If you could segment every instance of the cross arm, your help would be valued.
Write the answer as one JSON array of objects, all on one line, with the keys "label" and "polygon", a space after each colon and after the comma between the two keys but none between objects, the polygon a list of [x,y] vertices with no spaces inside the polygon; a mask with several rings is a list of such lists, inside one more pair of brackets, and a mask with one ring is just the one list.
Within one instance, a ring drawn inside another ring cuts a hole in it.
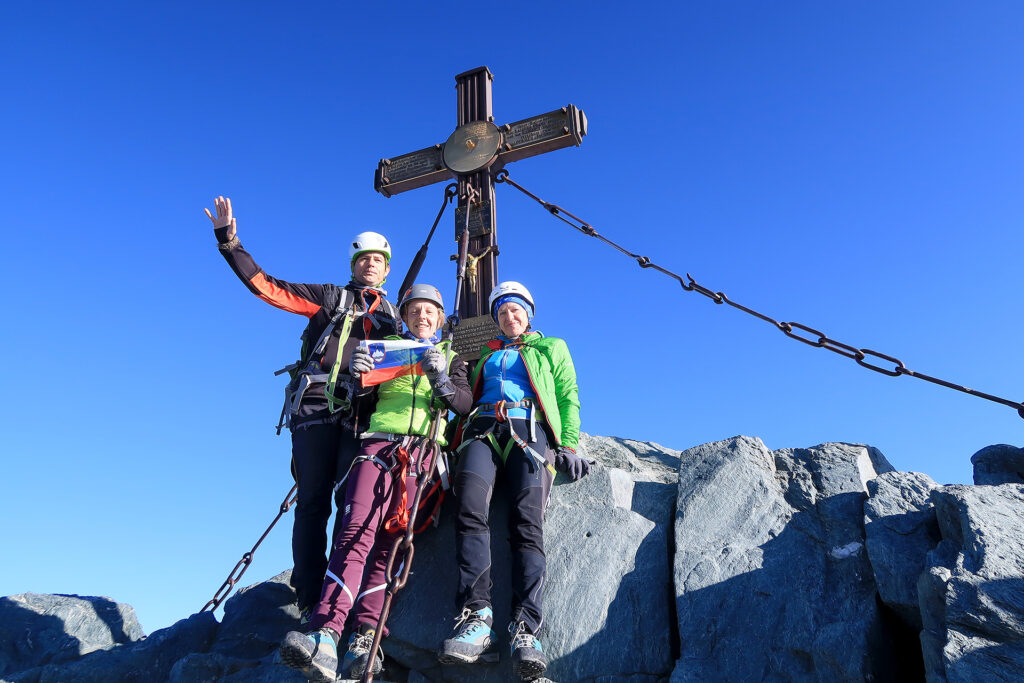
[{"label": "cross arm", "polygon": [[[501,144],[493,168],[500,168],[505,164],[569,146],[579,146],[587,132],[587,119],[583,111],[570,104],[557,110],[501,126]],[[374,189],[387,197],[403,192],[454,178],[456,174],[446,168],[442,156],[444,145],[437,144],[430,147],[396,157],[381,159],[375,172]]]},{"label": "cross arm", "polygon": [[503,138],[498,159],[499,163],[509,163],[558,149],[581,144],[583,136],[587,134],[587,119],[583,111],[570,104],[557,110],[505,125],[500,127]]},{"label": "cross arm", "polygon": [[437,144],[430,147],[396,157],[381,159],[375,172],[374,189],[386,197],[453,178],[454,174],[444,167],[441,156],[443,145]]}]

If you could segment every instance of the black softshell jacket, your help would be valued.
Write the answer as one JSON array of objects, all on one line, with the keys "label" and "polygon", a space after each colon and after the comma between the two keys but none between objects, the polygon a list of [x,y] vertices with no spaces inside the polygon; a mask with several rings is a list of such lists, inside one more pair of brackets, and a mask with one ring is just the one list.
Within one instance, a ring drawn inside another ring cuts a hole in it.
[{"label": "black softshell jacket", "polygon": [[[251,292],[266,302],[283,310],[305,316],[309,321],[302,335],[304,346],[311,349],[317,342],[333,316],[345,290],[352,291],[357,309],[366,311],[379,295],[380,301],[373,313],[354,319],[348,340],[341,352],[341,373],[347,377],[349,356],[360,340],[367,339],[377,340],[401,332],[401,322],[397,309],[384,299],[385,291],[349,283],[343,288],[333,284],[307,284],[287,282],[268,275],[242,246],[237,237],[219,244],[219,249],[235,273]],[[350,418],[351,414],[329,413],[324,383],[312,384],[304,395],[298,411],[292,418],[292,429],[302,425],[327,422]],[[338,322],[319,361],[325,372],[330,372],[339,354],[338,342],[342,325]],[[365,422],[372,406],[359,402],[359,423]],[[339,381],[339,389],[348,382]]]}]

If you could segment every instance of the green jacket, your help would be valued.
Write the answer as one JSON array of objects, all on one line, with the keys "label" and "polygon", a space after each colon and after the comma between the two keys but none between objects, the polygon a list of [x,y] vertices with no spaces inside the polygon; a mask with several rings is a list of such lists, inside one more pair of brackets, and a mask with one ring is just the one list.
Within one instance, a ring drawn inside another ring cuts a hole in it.
[{"label": "green jacket", "polygon": [[[579,441],[580,407],[575,367],[565,341],[554,337],[544,337],[539,331],[522,335],[519,350],[527,370],[531,384],[557,445],[576,449]],[[475,367],[470,383],[473,388],[474,404],[482,394],[482,371],[486,358],[494,352],[502,348],[502,342],[496,339],[487,343],[481,351],[480,360]]]},{"label": "green jacket", "polygon": [[[442,446],[446,445],[444,434],[447,421],[447,413],[450,408],[460,415],[468,412],[471,401],[467,379],[467,369],[465,364],[456,354],[452,354],[449,362],[448,377],[454,392],[442,397],[435,397],[429,380],[424,375],[404,375],[376,386],[377,401],[367,432],[381,432],[394,434],[427,435],[430,428],[431,408],[441,408],[440,421],[438,432],[438,443]],[[447,353],[451,342],[443,341],[434,346]],[[400,340],[405,337],[387,336],[387,340]]]}]

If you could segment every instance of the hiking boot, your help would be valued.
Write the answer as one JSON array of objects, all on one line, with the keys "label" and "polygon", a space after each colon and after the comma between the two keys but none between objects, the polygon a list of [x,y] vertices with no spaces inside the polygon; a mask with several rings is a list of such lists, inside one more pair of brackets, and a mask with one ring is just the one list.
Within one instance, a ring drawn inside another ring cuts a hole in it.
[{"label": "hiking boot", "polygon": [[300,626],[306,626],[311,621],[313,610],[313,606],[306,606],[302,607],[299,607],[300,619]]},{"label": "hiking boot", "polygon": [[308,680],[320,683],[333,683],[337,677],[337,647],[332,633],[329,629],[323,628],[307,634],[295,631],[288,632],[279,649],[281,661],[288,666],[301,672]]},{"label": "hiking boot", "polygon": [[512,622],[509,627],[511,638],[510,648],[511,652],[513,671],[521,680],[531,681],[542,676],[547,666],[547,659],[544,653],[540,642],[526,627],[524,622]]},{"label": "hiking boot", "polygon": [[[369,626],[360,626],[358,630],[351,635],[348,644],[348,649],[342,660],[342,671],[347,672],[348,678],[357,679],[362,677],[366,669],[369,658],[369,654],[375,635],[375,629]],[[383,670],[383,653],[379,647],[374,658],[371,674],[376,675]]]},{"label": "hiking boot", "polygon": [[444,641],[438,653],[438,660],[443,664],[473,663],[482,658],[486,661],[497,661],[497,654],[490,649],[497,635],[491,628],[493,621],[493,612],[489,606],[473,611],[465,607],[457,618],[453,636]]}]

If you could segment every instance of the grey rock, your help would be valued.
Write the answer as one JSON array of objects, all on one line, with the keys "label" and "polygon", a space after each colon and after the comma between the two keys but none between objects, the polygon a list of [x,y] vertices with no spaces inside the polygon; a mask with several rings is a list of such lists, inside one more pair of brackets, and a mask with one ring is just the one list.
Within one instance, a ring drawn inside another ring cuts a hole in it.
[{"label": "grey rock", "polygon": [[[548,680],[585,683],[746,680],[919,680],[921,671],[898,662],[918,652],[917,633],[910,630],[912,642],[892,638],[892,622],[920,623],[921,666],[930,681],[1024,680],[1024,485],[938,487],[924,475],[895,472],[878,450],[846,443],[770,452],[759,440],[739,437],[679,452],[638,441],[583,435],[580,452],[598,462],[591,475],[576,483],[557,478],[546,518],[548,573],[545,595],[546,625],[540,636],[551,661]],[[196,615],[140,641],[126,625],[124,643],[99,640],[99,651],[80,656],[92,636],[72,642],[91,629],[91,618],[63,619],[43,609],[34,612],[17,596],[0,601],[0,664],[15,661],[22,670],[0,674],[0,679],[20,683],[115,680],[222,681],[253,683],[303,680],[302,675],[280,664],[276,650],[286,631],[300,627],[287,572],[241,590],[226,603],[222,625],[209,614]],[[384,681],[510,681],[506,630],[510,602],[506,499],[499,488],[492,509],[493,598],[503,661],[495,665],[441,668],[434,650],[451,629],[454,615],[454,528],[449,509],[441,525],[417,537],[410,585],[398,595],[385,644]],[[1008,470],[1005,446],[976,459],[992,477]],[[36,627],[51,640],[37,651]],[[127,624],[131,608],[118,609]],[[35,596],[42,604],[59,596]],[[20,640],[26,626],[33,637]]]},{"label": "grey rock", "polygon": [[[192,653],[177,661],[172,668],[169,675],[168,683],[212,683],[226,679],[240,671],[247,671],[259,666],[259,662],[229,657],[218,653]],[[299,674],[295,680],[300,681],[306,680]]]},{"label": "grey rock", "polygon": [[[634,481],[621,471],[595,466],[590,475],[574,483],[556,479],[545,522],[545,550],[548,561],[547,583],[544,590],[545,628],[539,635],[550,661],[548,674],[553,680],[590,681],[604,675],[626,680],[666,675],[672,668],[669,566],[669,528],[674,487],[655,481]],[[505,499],[499,490],[491,507],[493,590],[496,629],[502,642],[503,659],[500,663],[439,667],[435,651],[453,627],[455,578],[451,559],[454,549],[454,532],[449,514],[441,527],[417,540],[412,579],[397,599],[385,651],[403,665],[434,681],[505,681],[511,678],[505,629],[509,614],[509,570],[511,563],[507,545]],[[656,520],[647,518],[636,509],[642,509]]]},{"label": "grey rock", "polygon": [[[282,664],[276,652],[261,659],[251,668],[243,668],[219,680],[225,683],[306,683],[306,677],[300,672]],[[380,683],[386,683],[383,679]]]},{"label": "grey rock", "polygon": [[46,664],[70,661],[97,650],[105,650],[119,645],[136,641],[144,636],[132,607],[104,597],[85,597],[74,595],[50,595],[26,593],[0,598],[0,676]]},{"label": "grey rock", "polygon": [[1024,677],[1024,485],[1006,484],[998,486],[948,486],[935,489],[931,495],[943,541],[928,556],[928,565],[918,584],[923,628],[921,640],[928,681],[1017,681]]},{"label": "grey rock", "polygon": [[288,583],[291,573],[290,569],[266,581],[240,589],[225,603],[223,619],[217,634],[217,640],[210,649],[211,652],[225,654],[231,657],[256,660],[275,653],[286,633],[292,630],[302,630],[299,612],[295,603],[295,593]]},{"label": "grey rock", "polygon": [[909,472],[886,472],[868,483],[869,497],[864,506],[866,547],[880,596],[883,602],[897,613],[904,622],[918,632],[922,627],[918,594],[918,580],[925,567],[928,553],[937,546],[941,539],[935,512],[929,498],[931,492],[938,485],[925,474]]},{"label": "grey rock", "polygon": [[681,654],[672,675],[672,682],[720,680],[858,681],[884,678],[893,656],[882,646],[884,630],[875,598],[876,588],[864,544],[863,511],[866,484],[879,472],[893,469],[877,449],[847,444],[827,444],[810,449],[768,450],[760,440],[739,436],[682,452],[675,529],[676,548],[674,575]]},{"label": "grey rock", "polygon": [[680,451],[672,450],[654,443],[613,437],[594,436],[581,433],[579,452],[591,460],[596,460],[606,467],[624,470],[634,481],[658,481],[664,483],[675,484],[680,460]]},{"label": "grey rock", "polygon": [[989,445],[980,450],[972,456],[971,461],[974,467],[974,483],[978,485],[997,485],[1010,483],[1018,484],[1024,483],[1024,449],[1005,444]]},{"label": "grey rock", "polygon": [[206,612],[182,620],[168,628],[157,631],[143,640],[109,650],[94,652],[72,662],[60,664],[52,664],[16,675],[8,679],[16,683],[26,683],[30,681],[42,683],[64,683],[68,681],[79,683],[106,683],[110,681],[122,681],[128,683],[166,680],[177,661],[192,653],[205,651],[213,640],[218,624],[212,613]]}]

